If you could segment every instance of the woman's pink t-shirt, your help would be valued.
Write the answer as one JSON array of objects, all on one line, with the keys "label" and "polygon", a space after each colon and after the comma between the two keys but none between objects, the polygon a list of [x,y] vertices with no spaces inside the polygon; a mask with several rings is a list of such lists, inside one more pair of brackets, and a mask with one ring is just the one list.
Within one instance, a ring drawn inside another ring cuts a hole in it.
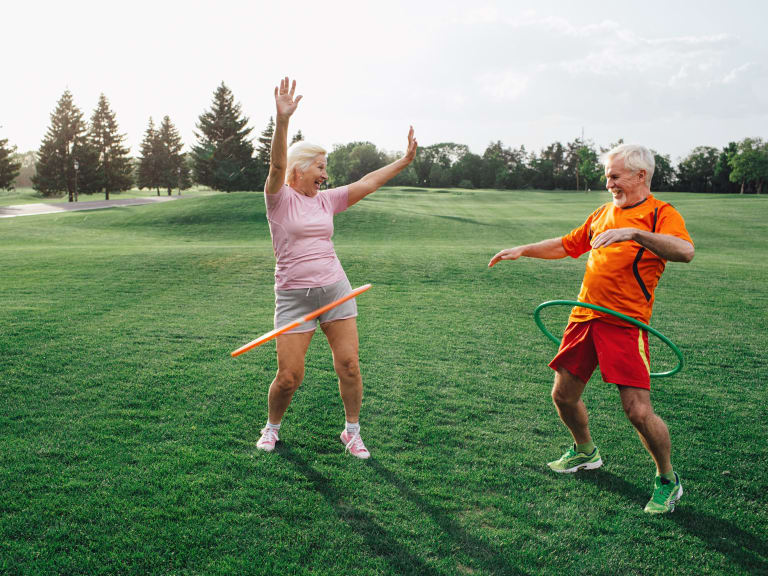
[{"label": "woman's pink t-shirt", "polygon": [[275,289],[280,290],[316,287],[330,285],[346,277],[335,251],[331,238],[334,232],[333,215],[343,211],[348,207],[348,186],[321,191],[313,197],[308,197],[284,184],[276,194],[265,194],[266,209],[276,261],[275,276]]}]

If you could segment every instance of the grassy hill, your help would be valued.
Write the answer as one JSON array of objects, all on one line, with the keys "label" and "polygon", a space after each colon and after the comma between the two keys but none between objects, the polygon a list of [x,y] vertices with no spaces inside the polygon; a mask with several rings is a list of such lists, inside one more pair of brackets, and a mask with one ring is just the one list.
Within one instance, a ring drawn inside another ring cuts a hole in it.
[{"label": "grassy hill", "polygon": [[[546,365],[555,349],[533,324],[532,311],[543,300],[577,297],[586,257],[543,262],[526,259],[487,269],[488,259],[501,248],[564,234],[607,198],[601,193],[454,191],[394,188],[381,190],[336,218],[335,246],[353,286],[374,284],[358,301],[361,357],[365,393],[361,423],[373,459],[365,463],[347,456],[337,438],[344,418],[327,343],[317,334],[308,353],[306,377],[286,415],[277,452],[265,455],[254,448],[266,416],[266,391],[276,369],[274,342],[233,360],[228,353],[272,327],[274,259],[261,194],[238,193],[194,198],[157,205],[0,220],[0,291],[0,573],[339,574],[768,574],[766,439],[768,362],[764,342],[768,327],[768,204],[763,198],[680,194],[660,195],[682,211],[698,253],[690,265],[670,263],[658,289],[653,325],[678,344],[688,363],[682,374],[652,383],[654,407],[671,428],[674,461],[686,491],[674,515],[650,519],[641,511],[651,492],[654,466],[624,415],[615,389],[594,376],[585,393],[593,433],[607,464],[597,472],[563,478],[550,473],[545,463],[559,456],[570,440],[548,397],[553,375]],[[652,343],[652,369],[670,368],[676,359],[660,344]],[[568,311],[550,309],[544,314],[552,332],[561,331]]]}]

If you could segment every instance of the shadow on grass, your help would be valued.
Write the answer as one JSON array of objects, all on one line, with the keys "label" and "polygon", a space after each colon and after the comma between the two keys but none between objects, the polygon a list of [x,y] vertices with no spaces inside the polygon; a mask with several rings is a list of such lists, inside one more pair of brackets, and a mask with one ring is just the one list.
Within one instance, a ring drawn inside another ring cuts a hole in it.
[{"label": "shadow on grass", "polygon": [[459,547],[462,551],[476,563],[475,567],[484,570],[487,574],[521,575],[527,574],[509,563],[498,549],[491,544],[475,537],[471,536],[444,510],[428,502],[396,475],[377,461],[371,460],[369,465],[385,480],[397,489],[400,493],[423,513],[429,515],[433,520]]},{"label": "shadow on grass", "polygon": [[498,225],[490,224],[486,222],[482,222],[474,219],[463,217],[453,216],[449,215],[433,214],[432,216],[439,218],[444,219],[475,225],[494,227],[498,227]]},{"label": "shadow on grass", "polygon": [[[371,551],[389,563],[396,573],[427,575],[436,575],[440,573],[409,552],[368,514],[349,505],[345,500],[344,494],[334,487],[331,482],[288,446],[282,446],[279,453],[293,464],[312,484],[316,491],[322,495],[338,516],[362,537]],[[482,568],[487,574],[526,575],[513,566],[490,544],[467,534],[445,511],[427,502],[416,492],[380,463],[372,459],[366,463],[422,512],[428,514],[465,554],[477,563],[476,568]]]},{"label": "shadow on grass", "polygon": [[346,503],[344,493],[335,488],[329,480],[310,465],[288,446],[282,445],[279,450],[280,454],[293,464],[301,474],[305,476],[311,483],[316,491],[323,496],[339,517],[362,537],[371,551],[391,565],[394,572],[403,574],[438,575],[439,572],[425,564],[422,560],[406,551],[398,541],[394,538],[368,514],[353,507]]},{"label": "shadow on grass", "polygon": [[437,218],[473,225],[489,227],[501,227],[501,225],[488,223],[470,218],[450,215],[436,214],[424,212],[416,210],[401,209],[400,212],[405,213],[415,214],[421,217],[428,218]]},{"label": "shadow on grass", "polygon": [[[768,541],[760,536],[745,531],[733,523],[718,517],[696,511],[686,506],[685,493],[680,505],[671,513],[663,518],[673,521],[690,534],[699,539],[712,549],[727,557],[750,573],[768,574],[768,562],[764,559],[768,546]],[[613,491],[643,507],[650,494],[650,487],[641,488],[607,471],[597,470],[586,474],[576,476],[581,480],[591,482],[601,489]]]}]

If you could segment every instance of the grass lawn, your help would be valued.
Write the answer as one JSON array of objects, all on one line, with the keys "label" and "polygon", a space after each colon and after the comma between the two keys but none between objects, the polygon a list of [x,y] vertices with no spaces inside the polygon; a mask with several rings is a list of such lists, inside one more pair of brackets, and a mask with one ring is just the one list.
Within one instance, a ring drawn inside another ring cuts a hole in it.
[{"label": "grass lawn", "polygon": [[[489,270],[486,262],[500,248],[560,235],[574,228],[608,196],[604,193],[449,191],[387,188],[336,217],[335,246],[353,286],[374,284],[358,301],[361,359],[365,390],[361,430],[373,457],[365,463],[345,454],[338,438],[344,420],[327,342],[317,334],[307,357],[306,377],[284,419],[277,451],[268,455],[254,448],[265,419],[267,389],[277,367],[273,342],[233,360],[228,353],[272,327],[274,259],[261,194],[223,194],[156,205],[0,220],[0,293],[0,573],[19,574],[637,574],[768,574],[768,457],[765,335],[768,331],[768,198],[661,193],[683,213],[698,250],[691,265],[670,263],[657,290],[653,324],[680,346],[688,364],[678,376],[654,381],[652,399],[672,432],[674,462],[686,490],[678,509],[666,517],[649,517],[641,511],[651,493],[654,466],[622,411],[617,391],[594,376],[585,393],[593,434],[606,464],[598,471],[561,477],[546,468],[570,443],[550,401],[552,344],[536,329],[531,312],[542,300],[576,298],[586,259],[503,263]],[[674,366],[674,354],[652,343],[652,368],[656,371]],[[551,331],[561,332],[568,311],[561,308],[543,312]]]}]

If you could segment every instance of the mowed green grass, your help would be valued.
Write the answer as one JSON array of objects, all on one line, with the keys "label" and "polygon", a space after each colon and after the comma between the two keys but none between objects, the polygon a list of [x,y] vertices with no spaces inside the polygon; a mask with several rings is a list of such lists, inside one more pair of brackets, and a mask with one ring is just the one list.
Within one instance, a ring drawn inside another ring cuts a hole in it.
[{"label": "mowed green grass", "polygon": [[[365,391],[361,431],[374,456],[365,463],[345,454],[338,438],[344,419],[327,343],[317,334],[308,353],[305,379],[285,417],[278,451],[265,455],[254,448],[266,416],[267,389],[277,367],[273,342],[233,360],[228,353],[272,327],[274,262],[262,195],[242,193],[188,199],[160,205],[0,220],[0,379],[0,572],[18,574],[753,574],[768,573],[766,334],[768,330],[768,202],[765,198],[662,194],[683,213],[698,250],[691,265],[670,263],[660,283],[652,324],[678,344],[688,360],[682,374],[653,382],[652,400],[671,430],[674,462],[686,489],[679,509],[667,517],[649,517],[641,511],[650,494],[655,468],[622,411],[616,389],[594,376],[584,395],[605,464],[599,471],[565,476],[551,474],[545,463],[559,456],[570,440],[550,401],[552,344],[536,329],[531,312],[540,301],[577,296],[586,257],[553,261],[522,260],[487,269],[487,262],[498,249],[566,233],[608,198],[605,193],[447,191],[384,188],[336,218],[335,246],[353,286],[371,282],[374,289],[359,297],[360,352]],[[652,344],[653,369],[671,368],[676,358],[660,345]],[[562,330],[568,310],[548,309],[544,314],[551,330]]]}]

